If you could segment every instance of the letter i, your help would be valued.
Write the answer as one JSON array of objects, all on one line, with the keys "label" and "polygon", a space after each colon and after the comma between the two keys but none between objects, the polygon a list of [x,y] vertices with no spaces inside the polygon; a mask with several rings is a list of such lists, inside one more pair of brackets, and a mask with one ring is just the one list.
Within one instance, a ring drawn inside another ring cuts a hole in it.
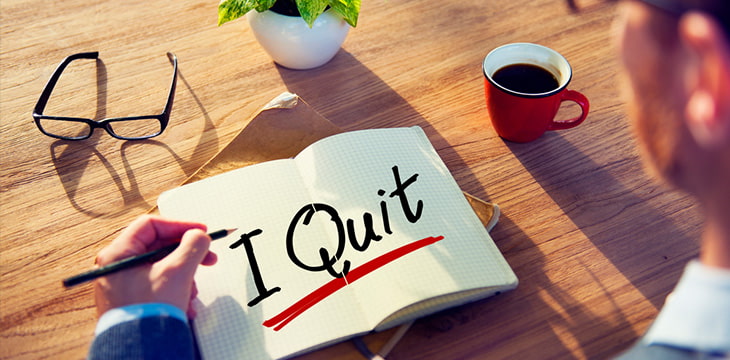
[{"label": "letter i", "polygon": [[248,233],[241,235],[240,239],[228,246],[230,249],[234,249],[242,245],[243,245],[247,256],[254,280],[256,288],[259,294],[247,304],[249,307],[253,307],[263,300],[277,292],[281,291],[281,287],[275,287],[270,289],[265,286],[252,246],[251,239],[253,236],[260,235],[263,231],[259,228]]},{"label": "letter i", "polygon": [[[380,202],[381,215],[382,215],[384,231],[388,234],[392,234],[389,221],[387,206],[386,202],[382,199]],[[377,194],[382,197],[386,194],[385,190],[380,189]]]}]

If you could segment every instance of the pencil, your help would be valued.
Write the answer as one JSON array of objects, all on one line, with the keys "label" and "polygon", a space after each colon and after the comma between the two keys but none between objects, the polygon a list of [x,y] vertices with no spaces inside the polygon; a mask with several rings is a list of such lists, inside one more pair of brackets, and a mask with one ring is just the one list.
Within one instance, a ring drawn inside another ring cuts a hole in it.
[{"label": "pencil", "polygon": [[[70,287],[93,280],[97,278],[140,265],[157,261],[163,258],[175,250],[179,245],[179,243],[175,243],[156,250],[121,260],[93,270],[64,279],[63,284],[64,287]],[[208,234],[212,240],[220,239],[235,231],[237,229],[223,229]]]}]

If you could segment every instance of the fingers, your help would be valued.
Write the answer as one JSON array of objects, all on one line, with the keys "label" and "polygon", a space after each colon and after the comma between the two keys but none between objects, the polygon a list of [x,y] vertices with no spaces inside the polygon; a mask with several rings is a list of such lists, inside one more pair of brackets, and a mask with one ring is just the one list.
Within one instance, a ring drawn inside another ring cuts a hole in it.
[{"label": "fingers", "polygon": [[177,281],[192,282],[193,276],[197,268],[208,256],[208,249],[212,239],[201,229],[195,228],[184,233],[180,242],[178,248],[160,262],[162,266],[170,268],[174,272],[169,275]]},{"label": "fingers", "polygon": [[158,239],[168,243],[181,238],[186,231],[194,228],[203,230],[207,229],[205,225],[199,223],[174,220],[152,215],[143,215],[132,222],[122,233],[118,239],[124,242],[136,242],[143,244],[149,248]]},{"label": "fingers", "polygon": [[161,272],[159,277],[165,279],[165,286],[174,289],[186,289],[188,292],[187,296],[173,296],[171,302],[187,312],[189,318],[195,317],[195,312],[191,305],[192,300],[197,296],[197,288],[194,282],[194,275],[198,266],[208,258],[208,250],[211,240],[207,234],[199,229],[191,229],[184,234],[177,249],[163,259],[152,265]]},{"label": "fingers", "polygon": [[135,267],[121,272],[100,278],[95,281],[95,294],[97,302],[97,308],[100,314],[109,309],[136,303],[161,302],[171,304],[185,311],[190,309],[189,303],[197,293],[193,280],[194,273],[199,264],[212,265],[216,260],[216,256],[208,251],[211,239],[205,232],[206,227],[198,223],[170,220],[158,216],[144,215],[132,222],[111,244],[100,251],[97,257],[97,265],[102,266],[135,255],[144,253],[171,243],[180,243],[177,249],[161,260],[153,264]]},{"label": "fingers", "polygon": [[217,261],[217,256],[214,252],[210,251],[209,250],[205,257],[201,263],[201,265],[207,266],[211,266],[218,262]]},{"label": "fingers", "polygon": [[199,223],[174,220],[152,215],[143,215],[136,219],[109,245],[98,254],[96,262],[99,265],[105,265],[131,256],[140,254],[171,243],[178,241],[187,230],[194,229],[206,230],[206,226]]}]

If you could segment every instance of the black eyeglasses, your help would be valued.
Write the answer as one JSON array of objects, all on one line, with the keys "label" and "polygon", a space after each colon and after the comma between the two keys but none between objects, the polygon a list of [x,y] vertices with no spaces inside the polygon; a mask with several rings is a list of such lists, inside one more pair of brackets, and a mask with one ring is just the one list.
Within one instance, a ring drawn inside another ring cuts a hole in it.
[{"label": "black eyeglasses", "polygon": [[165,129],[168,123],[173,102],[177,79],[177,58],[175,54],[168,52],[167,56],[173,65],[174,72],[166,105],[162,113],[155,115],[109,118],[97,121],[86,118],[44,115],[43,112],[48,102],[52,91],[64,69],[73,61],[79,59],[98,59],[99,52],[88,52],[71,55],[64,59],[55,70],[42,92],[33,112],[34,121],[41,132],[47,136],[67,140],[81,140],[88,139],[92,134],[95,128],[103,128],[113,137],[124,140],[139,140],[146,139],[160,135]]}]

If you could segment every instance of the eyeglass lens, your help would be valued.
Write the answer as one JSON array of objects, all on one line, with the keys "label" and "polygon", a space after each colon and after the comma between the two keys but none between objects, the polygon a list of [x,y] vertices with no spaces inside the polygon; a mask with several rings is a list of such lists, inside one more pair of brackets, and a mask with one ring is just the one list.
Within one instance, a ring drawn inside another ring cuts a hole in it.
[{"label": "eyeglass lens", "polygon": [[39,120],[38,124],[43,132],[47,135],[55,137],[74,139],[84,139],[89,137],[92,132],[92,127],[86,122],[82,120],[66,118],[64,119],[51,119],[43,118]]},{"label": "eyeglass lens", "polygon": [[157,117],[142,117],[134,119],[125,118],[116,120],[112,118],[97,125],[92,120],[73,118],[40,118],[39,124],[45,134],[55,137],[70,139],[84,139],[90,137],[95,127],[102,127],[115,137],[123,139],[142,139],[152,137],[158,135],[162,132],[162,123]]}]

